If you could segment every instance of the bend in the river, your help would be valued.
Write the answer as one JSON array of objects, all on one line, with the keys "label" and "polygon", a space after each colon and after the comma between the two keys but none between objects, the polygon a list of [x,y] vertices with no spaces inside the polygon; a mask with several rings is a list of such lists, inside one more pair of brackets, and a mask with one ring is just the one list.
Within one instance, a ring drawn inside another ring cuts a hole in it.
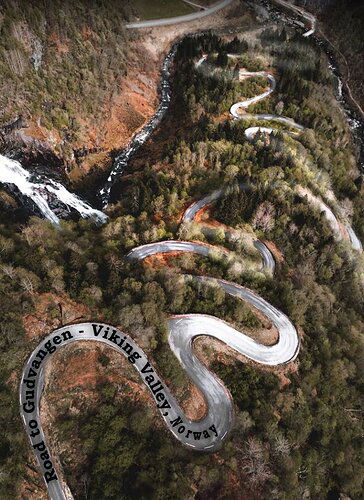
[{"label": "bend in the river", "polygon": [[[52,355],[65,345],[82,340],[101,341],[125,356],[135,368],[150,391],[168,429],[178,441],[192,449],[203,451],[213,451],[219,448],[226,438],[231,427],[233,419],[232,401],[229,393],[220,380],[203,365],[193,352],[193,341],[197,336],[206,335],[222,341],[237,352],[260,364],[272,366],[293,361],[299,352],[299,340],[296,329],[287,316],[254,292],[242,286],[224,280],[202,276],[185,276],[201,286],[219,286],[228,294],[247,303],[259,311],[272,322],[279,334],[276,344],[268,346],[257,342],[217,317],[200,314],[190,314],[170,317],[168,324],[168,340],[172,351],[183,368],[205,398],[207,410],[202,420],[194,421],[188,419],[162,379],[158,375],[139,346],[127,335],[112,326],[99,323],[85,323],[63,327],[48,335],[33,352],[25,366],[20,387],[21,414],[30,440],[52,499],[65,499],[71,497],[67,486],[60,481],[41,424],[39,406],[43,388],[45,366]],[[142,143],[164,114],[170,100],[169,71],[176,47],[168,55],[163,67],[164,75],[161,104],[152,120],[133,140],[132,145],[120,155],[119,165],[102,191],[103,200],[107,201],[113,178],[120,173],[136,147]],[[174,251],[185,251],[208,255],[211,247],[197,242],[167,241],[141,246],[131,251],[127,257],[141,260],[156,253]],[[223,192],[222,188],[211,193],[198,202],[194,203],[185,211],[183,222],[191,222],[201,208],[217,200]],[[237,103],[231,107],[233,117],[239,118],[238,107],[245,108],[272,93],[275,87],[274,76],[264,73],[272,85],[268,91],[254,98]],[[294,123],[289,118],[272,115],[252,115],[257,120],[269,118],[274,121],[285,123],[301,130],[302,126]],[[267,255],[263,243],[257,240],[257,248],[269,266],[274,269],[274,259]],[[361,247],[359,240],[351,234],[352,246]],[[333,230],[337,229],[333,216],[331,220]],[[330,213],[324,210],[327,216],[331,217]]]}]

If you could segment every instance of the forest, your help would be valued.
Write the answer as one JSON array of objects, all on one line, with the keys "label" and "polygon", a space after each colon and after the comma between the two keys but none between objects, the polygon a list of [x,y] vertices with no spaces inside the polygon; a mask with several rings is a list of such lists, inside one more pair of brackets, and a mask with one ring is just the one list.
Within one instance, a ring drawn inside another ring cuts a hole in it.
[{"label": "forest", "polygon": [[[322,0],[318,2],[314,0],[299,0],[299,4],[318,15],[321,29],[331,42],[331,49],[334,49],[336,57],[340,64],[340,68],[345,77],[355,99],[363,110],[364,102],[363,66],[360,63],[364,56],[363,36],[364,24],[364,4],[359,0]],[[347,29],[350,25],[350,37],[347,36],[348,30]]]},{"label": "forest", "polygon": [[[0,144],[2,150],[29,153],[30,145],[38,152],[47,149],[66,164],[65,169],[73,181],[81,174],[77,167],[81,159],[90,149],[99,154],[108,147],[101,132],[105,127],[105,120],[123,89],[124,82],[134,56],[131,45],[135,35],[123,27],[130,8],[129,3],[114,0],[92,2],[92,9],[88,0],[13,0],[6,0],[0,4]],[[133,112],[126,126],[137,127],[142,121],[142,117]],[[22,130],[15,136],[5,133],[15,127],[18,119]]]},{"label": "forest", "polygon": [[[41,296],[50,292],[61,299],[65,296],[88,308],[84,319],[94,318],[119,326],[145,350],[180,401],[189,401],[192,387],[170,351],[167,338],[167,318],[172,314],[197,312],[215,315],[245,330],[261,328],[261,320],[241,302],[216,288],[199,285],[181,274],[216,276],[233,281],[254,290],[288,316],[300,331],[301,351],[293,367],[267,368],[235,359],[233,352],[223,352],[212,341],[200,350],[210,369],[222,379],[233,396],[236,418],[228,443],[215,454],[196,454],[179,446],[158,419],[156,411],[113,382],[112,364],[106,350],[97,358],[104,375],[96,386],[97,406],[81,398],[76,389],[58,397],[54,451],[59,452],[67,481],[76,498],[197,498],[268,498],[293,500],[302,496],[321,499],[362,498],[364,470],[360,403],[363,387],[363,293],[356,260],[345,241],[336,241],[324,216],[294,191],[298,183],[319,195],[331,189],[337,199],[337,205],[348,214],[359,237],[364,241],[364,193],[347,124],[334,96],[335,82],[330,75],[325,58],[313,43],[284,28],[264,30],[255,43],[232,37],[228,39],[209,33],[182,39],[176,56],[171,110],[130,167],[131,175],[115,184],[107,225],[97,228],[89,221],[63,222],[60,230],[43,220],[31,218],[25,226],[9,223],[5,213],[0,214],[1,365],[0,421],[5,432],[0,437],[0,497],[6,499],[16,497],[15,477],[26,477],[29,496],[40,489],[40,478],[31,473],[33,466],[19,414],[17,390],[22,364],[40,339],[26,339],[23,318],[34,311]],[[184,254],[164,261],[132,262],[124,257],[136,245],[167,239],[185,239],[216,242],[244,256],[244,241],[228,242],[226,227],[273,242],[282,254],[274,279],[245,266],[237,272],[228,261]],[[277,82],[276,94],[248,109],[250,113],[273,113],[291,117],[306,128],[295,139],[279,130],[267,140],[258,136],[250,143],[243,134],[246,127],[256,124],[255,119],[232,121],[226,115],[235,98],[254,96],[268,85],[263,79],[237,80],[235,63],[226,56],[235,52],[246,69],[274,71]],[[181,213],[192,201],[225,185],[225,194],[204,216],[222,224],[212,235],[205,235],[198,224],[180,225]],[[46,322],[59,316],[56,301],[49,304]],[[195,64],[203,53],[210,57],[200,70]],[[253,186],[247,193],[238,188],[243,181]],[[162,144],[156,154],[155,143]]]}]

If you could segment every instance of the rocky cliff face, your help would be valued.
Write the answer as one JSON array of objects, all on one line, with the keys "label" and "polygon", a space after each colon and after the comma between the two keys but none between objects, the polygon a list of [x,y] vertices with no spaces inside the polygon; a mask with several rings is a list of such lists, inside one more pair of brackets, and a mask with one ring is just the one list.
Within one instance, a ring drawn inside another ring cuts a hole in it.
[{"label": "rocky cliff face", "polygon": [[127,1],[124,6],[115,1],[107,2],[107,6],[84,0],[53,2],[51,6],[45,2],[42,6],[22,0],[1,2],[0,11],[0,147],[2,151],[21,151],[31,154],[49,151],[61,159],[70,180],[76,181],[89,172],[92,167],[107,165],[110,151],[121,148],[126,145],[132,135],[153,113],[156,102],[156,81],[158,77],[158,62],[145,51],[140,50],[137,36],[124,29],[125,18],[129,15]]}]

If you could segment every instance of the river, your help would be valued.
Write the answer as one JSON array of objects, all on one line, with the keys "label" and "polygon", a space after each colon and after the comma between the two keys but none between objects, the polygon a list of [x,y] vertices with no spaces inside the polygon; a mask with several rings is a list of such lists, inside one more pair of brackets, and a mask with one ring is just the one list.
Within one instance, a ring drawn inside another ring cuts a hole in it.
[{"label": "river", "polygon": [[[260,364],[272,366],[293,361],[299,353],[300,341],[296,329],[287,316],[254,292],[242,286],[220,279],[203,276],[184,277],[193,280],[200,286],[221,287],[227,294],[245,302],[257,309],[273,324],[278,334],[278,341],[272,345],[260,344],[218,318],[201,314],[189,314],[170,317],[168,323],[168,342],[176,358],[203,395],[206,403],[206,413],[200,421],[190,420],[185,414],[163,380],[159,377],[144,353],[133,339],[109,325],[94,323],[68,325],[57,330],[41,341],[31,355],[24,369],[20,389],[21,415],[52,500],[72,498],[71,492],[58,473],[57,461],[53,459],[47,447],[47,442],[41,426],[40,401],[44,385],[45,366],[53,353],[60,347],[78,341],[92,340],[100,341],[123,354],[132,363],[151,392],[163,419],[171,433],[184,445],[202,451],[216,451],[225,440],[233,423],[233,406],[230,394],[219,379],[202,364],[193,352],[193,340],[200,335],[207,335],[225,343],[237,352]],[[162,69],[161,96],[159,107],[152,119],[133,138],[128,147],[119,154],[107,181],[99,192],[104,207],[107,206],[113,182],[127,169],[129,160],[154,131],[167,111],[171,98],[170,74],[177,46],[174,45],[164,61]],[[43,192],[62,193],[64,203],[80,207],[80,200],[75,201],[69,193],[64,193],[59,185],[52,182],[40,182],[33,182],[19,163],[12,160],[2,159],[8,173],[17,173],[17,187],[32,197],[44,215],[52,220],[52,212],[48,205],[43,207],[40,198]],[[156,253],[181,252],[191,252],[209,256],[211,245],[171,240],[149,244],[136,248],[129,253],[127,258],[141,260]],[[182,217],[184,224],[193,222],[198,210],[219,198],[223,190],[217,190],[190,206]],[[262,268],[274,271],[274,257],[260,241],[257,248],[262,258]],[[275,80],[272,75],[266,74],[273,88],[255,99],[240,102],[234,109],[238,114],[238,107],[243,107],[267,96],[274,90]],[[340,233],[339,224],[329,208],[321,205],[331,223],[334,232]],[[339,84],[337,98],[345,102]],[[90,206],[81,206],[85,214],[90,212]],[[355,122],[349,122],[354,132],[358,129]],[[353,246],[361,244],[356,238]],[[98,218],[104,214],[96,213]]]},{"label": "river", "polygon": [[[114,161],[107,180],[99,190],[98,194],[103,210],[109,204],[111,190],[116,180],[120,178],[128,167],[130,161],[159,125],[168,110],[171,99],[171,73],[175,55],[180,42],[176,42],[168,53],[164,60],[161,68],[160,95],[159,105],[156,112],[144,127],[134,135],[127,147],[119,152]],[[342,84],[340,72],[334,56],[327,43],[314,34],[310,36],[321,49],[327,53],[329,68],[337,79],[336,97],[344,111],[358,151],[358,164],[360,171],[364,175],[364,122],[349,104],[345,91]],[[300,20],[296,16],[283,13],[275,6],[266,0],[262,0],[258,3],[266,10],[269,21],[281,21],[293,27],[302,34],[306,31]],[[70,205],[78,211],[82,217],[94,217],[99,223],[102,218],[100,212],[92,210],[86,203],[80,201],[79,197],[74,197]],[[41,210],[43,215],[53,222],[58,218],[47,210]],[[64,200],[70,201],[73,193],[68,193],[67,197],[59,198],[60,203],[64,204]],[[22,193],[27,197],[31,191],[28,185]],[[43,184],[52,184],[47,179],[43,179]],[[49,196],[49,190],[42,190]],[[24,183],[17,185],[20,190]],[[4,177],[0,182],[8,182]],[[56,197],[59,191],[51,194]],[[36,197],[39,198],[40,191],[38,190]],[[37,207],[41,203],[37,200]]]},{"label": "river", "polygon": [[[335,95],[344,112],[356,146],[358,151],[358,167],[363,177],[364,175],[364,120],[359,114],[357,110],[353,108],[348,98],[347,93],[343,85],[341,73],[333,51],[327,42],[319,37],[316,32],[309,36],[325,53],[328,59],[328,66],[337,81],[337,85]],[[282,12],[277,5],[265,0],[257,0],[259,4],[264,7],[271,21],[281,21],[295,29],[303,35],[306,30],[302,24],[300,16],[292,14],[288,15],[287,12]]]},{"label": "river", "polygon": [[[126,170],[131,159],[145,142],[146,142],[157,127],[168,109],[171,98],[171,71],[178,44],[177,42],[167,55],[163,63],[161,72],[160,95],[160,102],[157,110],[155,114],[151,119],[132,139],[128,146],[118,154],[115,160],[109,176],[105,184],[99,192],[99,196],[102,202],[103,209],[107,206],[110,198],[110,193],[115,180],[121,176]],[[358,157],[358,165],[360,170],[364,175],[364,122],[357,113],[350,105],[344,90],[339,69],[334,56],[327,43],[322,40],[315,34],[310,36],[321,49],[326,53],[328,60],[329,68],[337,79],[336,97],[345,113],[348,123],[359,152]],[[271,21],[282,21],[297,30],[303,35],[306,30],[294,15],[289,16],[285,13],[283,13],[275,6],[265,0],[263,0],[259,3],[266,9]]]}]

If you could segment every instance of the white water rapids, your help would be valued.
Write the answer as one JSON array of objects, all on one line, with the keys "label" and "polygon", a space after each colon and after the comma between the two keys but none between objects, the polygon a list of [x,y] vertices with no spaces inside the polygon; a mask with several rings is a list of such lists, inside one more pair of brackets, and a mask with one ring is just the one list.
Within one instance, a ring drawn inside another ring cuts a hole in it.
[{"label": "white water rapids", "polygon": [[[57,475],[57,466],[47,448],[46,440],[41,425],[40,404],[44,383],[44,367],[53,353],[61,346],[78,341],[92,340],[101,341],[126,356],[140,374],[143,381],[152,393],[162,417],[171,433],[186,446],[203,451],[214,451],[223,443],[231,427],[233,419],[233,405],[227,389],[199,360],[193,353],[193,340],[200,335],[207,335],[223,342],[239,353],[261,364],[273,366],[293,361],[297,356],[300,345],[296,329],[287,316],[255,293],[239,285],[220,279],[199,276],[187,277],[201,286],[220,287],[229,295],[247,303],[269,319],[279,335],[275,345],[260,344],[218,318],[200,314],[189,314],[170,317],[168,324],[168,340],[172,351],[193,382],[205,397],[206,412],[202,420],[194,421],[188,419],[162,379],[157,374],[144,353],[131,338],[109,325],[88,323],[67,326],[55,331],[45,338],[33,352],[24,368],[20,391],[20,400],[23,420],[52,500],[73,498],[68,488]],[[23,169],[19,162],[0,156],[0,182],[15,184],[22,193],[32,199],[45,217],[58,225],[59,220],[48,204],[48,196],[55,196],[64,204],[77,210],[82,217],[93,217],[103,223],[106,219],[105,213],[93,209],[58,183],[48,179],[38,183],[31,182],[31,175]],[[102,201],[107,204],[113,180],[120,175],[134,152],[150,135],[167,109],[170,98],[170,90],[168,78],[173,51],[165,62],[161,104],[156,114],[145,128],[135,136],[128,148],[118,157],[112,173],[100,193]],[[149,255],[179,251],[210,255],[210,245],[198,243],[168,240],[137,247],[129,253],[128,258],[142,261]],[[323,212],[337,238],[341,238],[340,225],[331,209],[311,193],[305,191],[300,194]],[[200,209],[218,199],[223,191],[219,189],[192,204],[183,215],[183,222],[192,222]],[[260,73],[270,81],[271,88],[259,96],[237,103],[230,110],[235,118],[243,119],[239,110],[269,96],[275,89],[275,78],[267,73]],[[274,258],[262,242],[257,241],[257,248],[262,258],[262,268],[274,270]],[[257,120],[271,120],[284,123],[302,131],[303,127],[288,118],[271,115],[251,115]],[[354,249],[361,251],[361,244],[349,225],[347,230]],[[251,139],[261,127],[246,129],[246,136]],[[244,76],[254,76],[253,72]],[[203,64],[201,59],[196,66]]]},{"label": "white water rapids", "polygon": [[14,184],[23,195],[31,199],[38,208],[44,217],[53,223],[59,225],[60,219],[50,207],[48,201],[49,197],[54,197],[66,207],[75,209],[79,213],[82,218],[92,218],[99,223],[105,223],[108,217],[102,212],[93,208],[74,194],[69,191],[61,184],[49,178],[44,179],[43,182],[35,183],[30,180],[31,174],[23,168],[20,162],[8,158],[0,154],[0,183],[9,184]]}]

